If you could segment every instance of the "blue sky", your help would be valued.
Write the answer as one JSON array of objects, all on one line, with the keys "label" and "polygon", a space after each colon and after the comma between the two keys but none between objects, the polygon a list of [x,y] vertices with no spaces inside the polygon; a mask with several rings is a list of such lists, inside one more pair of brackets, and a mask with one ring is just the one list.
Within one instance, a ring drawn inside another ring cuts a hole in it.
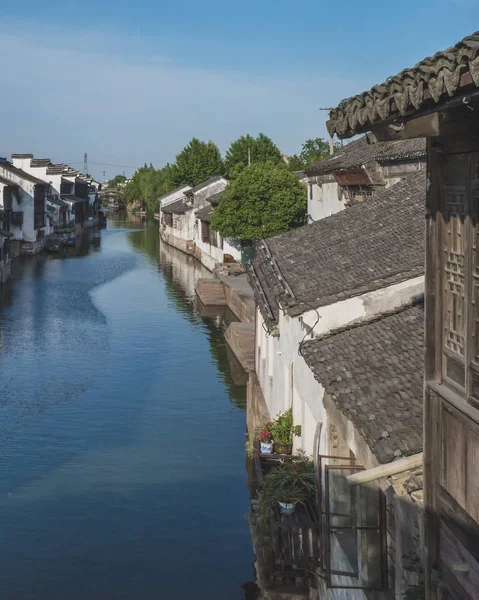
[{"label": "blue sky", "polygon": [[[479,6],[479,0],[403,0],[399,3],[374,0],[368,2],[320,0],[297,3],[275,0],[228,2],[216,0],[141,0],[41,2],[26,0],[3,7],[0,28],[0,50],[2,57],[2,118],[0,156],[25,151],[57,161],[83,162],[83,153],[88,151],[89,161],[134,167],[150,161],[158,167],[170,160],[194,136],[215,141],[223,152],[239,134],[264,132],[272,137],[286,155],[298,152],[304,139],[325,135],[326,112],[319,112],[319,107],[336,105],[342,98],[364,90],[433,53],[451,45],[473,32]],[[111,177],[124,168],[92,166],[90,172]]]}]

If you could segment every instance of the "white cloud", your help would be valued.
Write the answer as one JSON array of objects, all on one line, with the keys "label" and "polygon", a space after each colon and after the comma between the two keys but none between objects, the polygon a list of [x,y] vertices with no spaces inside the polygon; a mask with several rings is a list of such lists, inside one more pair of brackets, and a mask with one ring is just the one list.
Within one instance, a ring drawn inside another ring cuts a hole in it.
[{"label": "white cloud", "polygon": [[[318,110],[320,106],[335,104],[343,97],[366,87],[367,83],[331,76],[326,73],[279,72],[263,75],[234,71],[205,69],[177,64],[170,57],[154,52],[145,57],[133,52],[135,40],[100,32],[66,36],[52,30],[30,27],[0,29],[0,53],[11,58],[3,63],[2,75],[4,111],[11,116],[3,120],[0,153],[25,152],[51,156],[54,160],[81,160],[86,150],[91,161],[135,165],[150,161],[159,166],[170,160],[194,136],[215,141],[224,152],[232,140],[243,133],[263,131],[274,139],[285,153],[294,153],[306,138],[326,134],[324,123],[327,114]],[[107,176],[119,169],[108,169]]]}]

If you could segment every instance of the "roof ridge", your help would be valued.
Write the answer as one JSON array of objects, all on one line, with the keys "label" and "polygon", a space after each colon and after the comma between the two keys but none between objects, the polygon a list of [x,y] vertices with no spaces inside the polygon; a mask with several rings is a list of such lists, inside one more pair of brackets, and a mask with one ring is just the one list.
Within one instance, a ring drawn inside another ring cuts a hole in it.
[{"label": "roof ridge", "polygon": [[347,331],[360,328],[383,320],[387,318],[404,312],[415,307],[424,305],[424,294],[420,294],[413,297],[412,299],[398,307],[389,310],[371,317],[350,323],[332,330],[311,340],[306,341],[302,346],[306,346],[316,342],[325,340]]}]

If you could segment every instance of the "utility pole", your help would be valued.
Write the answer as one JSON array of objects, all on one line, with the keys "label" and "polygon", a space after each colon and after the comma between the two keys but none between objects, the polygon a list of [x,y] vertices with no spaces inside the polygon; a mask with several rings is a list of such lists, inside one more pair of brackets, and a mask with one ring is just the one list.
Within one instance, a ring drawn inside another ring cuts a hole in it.
[{"label": "utility pole", "polygon": [[83,172],[85,175],[88,174],[88,161],[87,154],[85,151],[84,156],[84,161]]},{"label": "utility pole", "polygon": [[[330,136],[329,141],[329,143],[330,155],[334,154],[334,143],[333,136]],[[319,108],[319,110],[325,110],[329,111],[333,110],[332,107],[327,107],[325,108]]]},{"label": "utility pole", "polygon": [[248,166],[252,165],[251,164],[251,150],[249,146],[248,148]]}]

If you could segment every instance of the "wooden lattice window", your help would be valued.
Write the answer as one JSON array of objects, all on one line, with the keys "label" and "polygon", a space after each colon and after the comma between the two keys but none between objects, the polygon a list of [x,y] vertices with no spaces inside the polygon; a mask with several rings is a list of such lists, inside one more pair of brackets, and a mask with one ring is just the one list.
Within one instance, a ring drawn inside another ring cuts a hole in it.
[{"label": "wooden lattice window", "polygon": [[479,227],[478,223],[479,203],[479,152],[443,155],[440,160],[442,182],[440,188],[442,218],[440,227],[441,253],[442,314],[437,317],[442,320],[443,382],[465,396],[472,403],[479,406]]},{"label": "wooden lattice window", "polygon": [[444,220],[443,225],[441,266],[442,272],[443,315],[442,319],[443,327],[443,370],[445,381],[464,388],[465,384],[466,322],[467,291],[466,274],[466,247],[468,235],[466,217],[468,209],[468,180],[469,176],[468,159],[460,155],[448,155],[442,157],[443,186],[442,191],[442,209]]},{"label": "wooden lattice window", "polygon": [[444,323],[445,331],[444,342],[447,349],[464,358],[465,338],[465,325],[464,321],[465,311],[464,259],[465,214],[466,202],[466,191],[465,186],[446,186],[446,208],[448,212],[446,223],[446,229],[444,269],[445,273],[444,284],[446,318]]}]

